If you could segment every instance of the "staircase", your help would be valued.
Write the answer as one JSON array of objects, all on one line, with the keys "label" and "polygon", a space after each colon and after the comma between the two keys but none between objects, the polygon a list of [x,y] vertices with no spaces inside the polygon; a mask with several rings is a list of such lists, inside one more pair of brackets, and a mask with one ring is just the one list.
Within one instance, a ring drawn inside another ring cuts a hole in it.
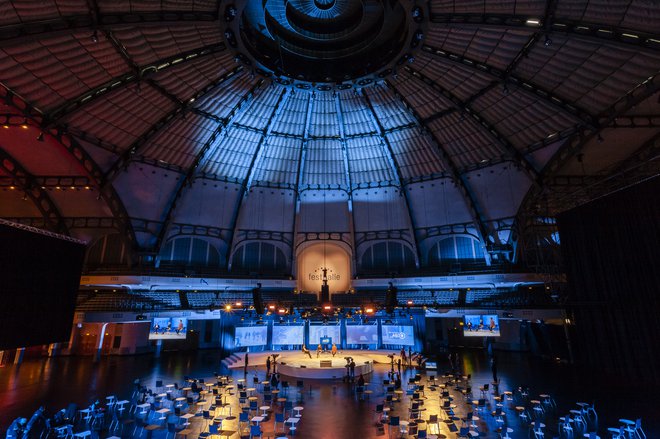
[{"label": "staircase", "polygon": [[241,362],[243,361],[243,357],[234,353],[222,360],[221,363],[222,364],[227,368],[236,367],[237,364],[242,364]]}]

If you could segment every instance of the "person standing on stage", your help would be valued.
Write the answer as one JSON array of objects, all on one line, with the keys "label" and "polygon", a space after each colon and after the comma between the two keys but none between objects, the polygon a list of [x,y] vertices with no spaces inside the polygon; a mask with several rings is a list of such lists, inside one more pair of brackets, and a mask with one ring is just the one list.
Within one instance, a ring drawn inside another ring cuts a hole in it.
[{"label": "person standing on stage", "polygon": [[410,346],[408,349],[408,360],[410,364],[408,365],[412,366],[412,349]]},{"label": "person standing on stage", "polygon": [[355,367],[356,365],[353,359],[352,358],[349,367],[350,373],[350,377],[353,381],[355,378]]},{"label": "person standing on stage", "polygon": [[402,361],[400,357],[397,362],[398,372],[400,375],[401,373]]},{"label": "person standing on stage", "polygon": [[244,374],[247,374],[247,371],[249,362],[248,358],[248,354],[246,351],[244,359]]},{"label": "person standing on stage", "polygon": [[306,347],[304,343],[302,346],[302,350],[303,354],[307,354],[308,355],[311,360],[312,358],[310,351],[306,348]]},{"label": "person standing on stage", "polygon": [[322,352],[322,348],[321,344],[318,344],[317,349],[317,357],[318,359],[321,352]]},{"label": "person standing on stage", "polygon": [[271,375],[270,374],[271,365],[271,361],[270,356],[268,356],[266,362],[267,372],[267,376]]},{"label": "person standing on stage", "polygon": [[331,350],[332,356],[332,358],[333,356],[334,358],[337,353],[337,348],[336,344],[333,343]]}]

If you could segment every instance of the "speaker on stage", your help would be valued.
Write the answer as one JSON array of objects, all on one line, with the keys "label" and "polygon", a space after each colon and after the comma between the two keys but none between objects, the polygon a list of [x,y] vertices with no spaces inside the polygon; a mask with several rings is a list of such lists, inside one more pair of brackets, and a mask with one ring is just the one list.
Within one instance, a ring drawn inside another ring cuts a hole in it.
[{"label": "speaker on stage", "polygon": [[262,300],[261,291],[261,283],[257,283],[257,287],[252,290],[253,301],[253,305],[256,312],[258,315],[264,314],[264,305]]}]

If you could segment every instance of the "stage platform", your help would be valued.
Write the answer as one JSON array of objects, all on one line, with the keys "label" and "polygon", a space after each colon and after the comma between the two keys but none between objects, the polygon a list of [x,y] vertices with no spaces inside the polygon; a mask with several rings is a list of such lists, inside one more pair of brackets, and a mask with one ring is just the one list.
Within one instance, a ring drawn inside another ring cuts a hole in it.
[{"label": "stage platform", "polygon": [[[248,353],[248,368],[258,366],[265,366],[267,357],[273,354],[279,354],[277,369],[281,375],[290,377],[308,379],[340,379],[347,374],[345,357],[352,357],[356,364],[355,371],[355,376],[366,375],[372,372],[374,363],[390,364],[391,360],[387,355],[395,355],[395,362],[400,356],[393,351],[383,350],[346,350],[338,352],[334,358],[330,353],[322,353],[317,359],[315,351],[311,352],[312,358],[300,351],[268,351]],[[244,353],[238,353],[231,355],[234,359],[233,363],[227,366],[233,369],[238,369],[244,367]]]}]

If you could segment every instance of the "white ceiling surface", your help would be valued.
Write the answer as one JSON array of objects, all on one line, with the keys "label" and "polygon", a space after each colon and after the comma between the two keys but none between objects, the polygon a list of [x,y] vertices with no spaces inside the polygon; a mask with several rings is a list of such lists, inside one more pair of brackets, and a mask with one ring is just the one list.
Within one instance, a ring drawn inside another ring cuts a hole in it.
[{"label": "white ceiling surface", "polygon": [[[107,25],[92,42],[92,28],[38,33],[28,37],[7,38],[0,46],[0,74],[2,85],[45,114],[59,114],[48,127],[62,127],[78,141],[103,172],[120,169],[110,180],[93,181],[93,190],[49,192],[62,217],[110,217],[116,214],[99,195],[98,185],[111,184],[131,218],[170,226],[179,223],[238,230],[263,230],[284,232],[371,231],[433,227],[473,222],[472,208],[484,222],[515,217],[536,173],[540,174],[564,143],[547,141],[562,132],[581,128],[585,122],[574,109],[598,119],[610,114],[608,109],[642,81],[660,73],[660,50],[591,35],[542,29],[531,49],[519,56],[539,28],[535,26],[447,22],[430,23],[422,43],[444,54],[421,49],[411,64],[401,67],[395,76],[366,89],[314,93],[273,84],[244,68],[220,85],[208,86],[239,66],[229,48],[156,68],[142,82],[129,81],[77,107],[66,108],[66,103],[145,66],[224,41],[221,15],[217,21],[161,22]],[[554,22],[580,23],[660,36],[660,3],[645,1],[560,1],[554,12]],[[0,129],[0,146],[35,176],[85,175],[86,170],[47,134],[45,143],[35,141],[39,130],[32,121],[29,129]],[[597,174],[617,165],[659,131],[651,128],[603,128],[601,141],[593,139],[585,145],[580,163],[573,157],[559,171],[566,174]],[[49,2],[5,1],[0,6],[0,29],[89,14],[87,2],[66,0]],[[501,14],[543,18],[547,1],[513,1],[499,2],[431,0],[431,14],[490,16]],[[96,1],[101,14],[176,11],[218,12],[217,2]],[[35,217],[40,213],[15,192],[0,191],[0,216]],[[659,115],[658,94],[626,111],[632,115]],[[156,244],[161,225],[139,233],[139,244],[146,247]],[[122,45],[130,61],[114,46],[106,31]],[[1,113],[21,114],[5,103]],[[517,80],[503,81],[497,70]],[[526,172],[524,159],[532,165]],[[544,44],[546,34],[553,42]]]}]

